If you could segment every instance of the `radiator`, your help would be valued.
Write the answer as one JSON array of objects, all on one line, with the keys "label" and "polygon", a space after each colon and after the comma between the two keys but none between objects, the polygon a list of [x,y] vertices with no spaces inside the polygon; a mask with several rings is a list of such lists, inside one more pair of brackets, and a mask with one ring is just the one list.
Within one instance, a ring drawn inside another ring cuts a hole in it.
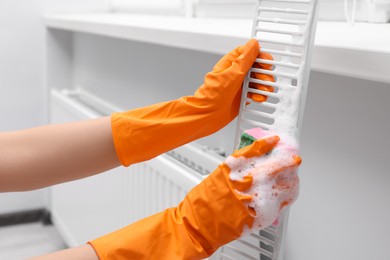
[{"label": "radiator", "polygon": [[[127,168],[119,167],[99,175],[84,179],[55,186],[51,188],[51,201],[50,205],[53,221],[70,247],[84,243],[89,240],[116,230],[133,222],[178,204],[190,189],[197,184],[223,160],[223,158],[194,144],[184,146],[146,162],[133,165]],[[111,111],[120,111],[121,110],[88,93],[81,90],[65,91],[51,90],[51,123],[61,123],[92,118],[107,114]]]},{"label": "radiator", "polygon": [[[170,207],[176,206],[184,197],[189,190],[197,184],[218,166],[225,159],[214,151],[193,143],[190,143],[146,162],[133,165],[127,168],[119,167],[95,176],[51,187],[50,206],[53,222],[69,246],[76,246],[125,226],[131,223]],[[82,90],[62,91],[52,90],[51,95],[51,123],[61,123],[93,118],[107,114],[111,111],[119,111],[122,110],[89,93]],[[276,230],[271,227],[261,231],[260,235],[252,234],[223,247],[214,254],[210,259],[267,259],[266,256],[271,256],[273,244],[278,235]]]}]

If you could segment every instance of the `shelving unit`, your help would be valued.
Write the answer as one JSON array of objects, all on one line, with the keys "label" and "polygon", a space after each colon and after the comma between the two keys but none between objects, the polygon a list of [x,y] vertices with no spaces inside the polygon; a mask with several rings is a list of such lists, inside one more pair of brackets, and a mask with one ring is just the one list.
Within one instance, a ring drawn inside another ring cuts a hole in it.
[{"label": "shelving unit", "polygon": [[[198,18],[191,18],[167,16],[136,15],[112,13],[84,13],[80,14],[49,14],[45,16],[45,22],[48,28],[79,32],[162,45],[212,53],[222,55],[246,41],[251,33],[252,21],[248,19]],[[312,70],[381,82],[390,83],[390,74],[386,71],[390,66],[390,24],[379,24],[357,23],[352,26],[346,23],[338,22],[319,22],[315,42],[312,64]]]}]

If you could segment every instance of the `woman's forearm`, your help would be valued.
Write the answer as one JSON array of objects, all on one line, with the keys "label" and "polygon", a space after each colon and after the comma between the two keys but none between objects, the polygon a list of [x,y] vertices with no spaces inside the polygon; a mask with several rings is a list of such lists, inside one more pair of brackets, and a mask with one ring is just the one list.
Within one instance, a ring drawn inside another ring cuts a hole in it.
[{"label": "woman's forearm", "polygon": [[59,251],[49,254],[29,259],[32,260],[70,260],[68,259],[75,260],[97,260],[99,259],[93,248],[88,244],[81,246],[63,250]]},{"label": "woman's forearm", "polygon": [[109,116],[97,119],[56,125],[48,125],[19,131],[0,133],[0,192],[31,190],[86,177],[102,172],[120,165],[117,158],[112,138],[111,127],[111,122]]}]

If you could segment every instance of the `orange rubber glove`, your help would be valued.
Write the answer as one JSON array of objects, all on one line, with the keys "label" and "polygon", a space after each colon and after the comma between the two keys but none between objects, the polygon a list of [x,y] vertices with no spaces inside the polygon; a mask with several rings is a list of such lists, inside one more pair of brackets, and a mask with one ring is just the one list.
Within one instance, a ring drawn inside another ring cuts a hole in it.
[{"label": "orange rubber glove", "polygon": [[[260,73],[252,72],[250,77],[257,79],[265,81],[270,81],[274,82],[275,80],[274,76]],[[260,90],[271,92],[275,89],[271,86],[264,85],[255,83],[250,81],[249,86],[250,88],[254,88]],[[259,94],[252,93],[248,93],[247,96],[249,98],[256,102],[264,102],[267,100],[267,96]],[[274,69],[272,65],[263,63],[255,62],[253,67],[259,69],[270,70]],[[258,58],[262,59],[273,60],[273,58],[271,54],[263,52],[258,53]]]},{"label": "orange rubber glove", "polygon": [[[121,113],[114,113],[111,117],[113,138],[117,155],[122,165],[126,166],[139,162],[147,160],[172,149],[202,137],[212,134],[226,125],[238,115],[243,80],[259,53],[259,43],[252,38],[243,46],[235,49],[223,57],[205,77],[203,85],[191,96],[183,97],[179,99]],[[252,98],[255,100],[256,95]]]},{"label": "orange rubber glove", "polygon": [[237,151],[197,186],[193,188],[176,208],[171,208],[137,222],[117,231],[89,242],[93,247],[101,260],[110,259],[148,259],[170,260],[197,259],[202,259],[212,254],[221,246],[238,238],[250,229],[259,229],[270,225],[279,215],[283,207],[293,202],[297,196],[298,188],[298,178],[295,171],[301,161],[294,151],[277,145],[280,139],[276,136],[268,136],[257,140],[251,145]]}]

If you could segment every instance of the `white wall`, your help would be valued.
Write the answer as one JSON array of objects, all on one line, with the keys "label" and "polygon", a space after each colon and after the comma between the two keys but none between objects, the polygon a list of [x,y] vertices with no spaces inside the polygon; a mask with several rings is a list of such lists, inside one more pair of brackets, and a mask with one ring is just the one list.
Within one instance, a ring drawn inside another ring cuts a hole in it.
[{"label": "white wall", "polygon": [[301,187],[299,200],[291,207],[287,245],[287,260],[296,260],[313,259],[317,260],[342,259],[362,260],[367,259],[383,260],[390,259],[389,247],[390,237],[390,172],[389,167],[390,149],[390,104],[387,100],[390,96],[390,84],[379,83],[314,72],[311,76],[305,112],[301,145],[303,162],[300,172]]},{"label": "white wall", "polygon": [[[43,25],[42,14],[47,11],[92,10],[102,10],[108,8],[106,0],[14,0],[10,1],[0,0],[0,120],[0,131],[8,131],[27,128],[48,123],[47,92],[44,84],[45,46],[45,29]],[[45,205],[46,192],[43,190],[33,192],[0,194],[0,213],[16,211],[21,209],[41,207]]]},{"label": "white wall", "polygon": [[[166,47],[152,44],[116,39],[87,34],[78,33],[74,36],[73,61],[72,84],[77,87],[81,87],[124,109],[128,109],[165,101],[192,94],[203,82],[204,75],[211,70],[215,63],[220,59],[219,55],[188,50]],[[230,153],[233,151],[233,142],[235,130],[235,123],[232,123],[217,134],[200,140],[200,143],[214,147],[218,147]]]}]

